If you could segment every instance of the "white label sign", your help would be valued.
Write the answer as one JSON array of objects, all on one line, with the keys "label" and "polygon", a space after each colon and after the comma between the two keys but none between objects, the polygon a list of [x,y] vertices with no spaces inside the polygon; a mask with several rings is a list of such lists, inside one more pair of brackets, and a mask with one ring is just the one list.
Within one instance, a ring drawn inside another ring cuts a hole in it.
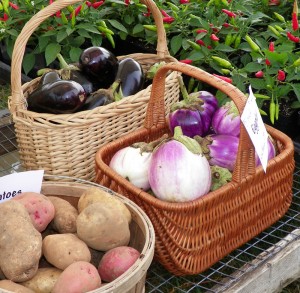
[{"label": "white label sign", "polygon": [[1,177],[0,178],[0,203],[1,203],[14,197],[23,192],[35,192],[40,193],[41,191],[42,182],[44,174],[44,170],[36,170],[32,171],[27,171],[23,172],[15,173]]},{"label": "white label sign", "polygon": [[258,107],[256,103],[256,99],[252,91],[251,86],[249,86],[249,96],[246,103],[244,110],[241,116],[241,120],[243,123],[247,131],[256,151],[259,158],[264,171],[266,172],[267,165],[268,159],[268,134],[260,114]]}]

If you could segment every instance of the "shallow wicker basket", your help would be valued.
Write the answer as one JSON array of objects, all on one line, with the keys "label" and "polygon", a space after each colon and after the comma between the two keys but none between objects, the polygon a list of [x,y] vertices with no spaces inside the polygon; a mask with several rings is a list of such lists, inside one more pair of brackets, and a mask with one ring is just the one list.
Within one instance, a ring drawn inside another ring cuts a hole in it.
[{"label": "shallow wicker basket", "polygon": [[[9,107],[15,127],[18,148],[22,165],[26,170],[43,169],[49,174],[62,175],[90,180],[94,177],[94,156],[100,146],[142,126],[152,85],[134,95],[125,98],[117,102],[91,110],[78,112],[73,114],[54,114],[38,113],[27,110],[26,97],[38,85],[39,77],[21,86],[21,75],[22,61],[27,41],[36,28],[45,20],[61,9],[81,1],[75,0],[58,0],[41,10],[26,23],[16,41],[14,47],[12,59],[11,85],[12,95],[9,99]],[[169,55],[164,27],[161,13],[153,0],[143,0],[152,13],[157,27],[157,54],[147,54],[139,53],[123,56],[118,56],[119,60],[130,57],[139,62],[146,72],[153,64],[162,61],[168,62],[176,60]],[[179,96],[179,87],[176,73],[172,73],[167,76],[166,87],[166,110]]]},{"label": "shallow wicker basket", "polygon": [[261,232],[282,217],[289,207],[292,199],[292,185],[294,165],[294,147],[290,138],[274,128],[267,126],[267,131],[275,140],[280,153],[268,162],[266,174],[261,167],[255,167],[255,151],[243,124],[241,122],[239,145],[237,158],[231,182],[216,190],[205,195],[194,201],[183,203],[171,203],[162,201],[136,187],[115,172],[108,166],[112,157],[119,149],[140,141],[153,141],[169,131],[166,122],[163,104],[166,74],[168,70],[178,71],[204,82],[228,95],[235,102],[240,114],[244,110],[246,99],[245,95],[232,85],[199,69],[189,65],[170,63],[157,72],[153,83],[153,87],[143,128],[122,137],[100,148],[96,155],[96,182],[108,187],[124,195],[138,204],[147,213],[153,224],[156,235],[156,241],[155,258],[168,270],[177,275],[190,275],[199,273],[208,268],[238,247],[242,245]]},{"label": "shallow wicker basket", "polygon": [[[133,202],[123,196],[112,191],[102,186],[83,180],[59,176],[45,176],[46,181],[43,182],[41,193],[47,196],[57,196],[70,202],[73,206],[77,208],[78,199],[85,190],[91,186],[103,189],[122,201],[130,211],[132,216],[132,221],[130,225],[130,230],[131,236],[129,246],[136,248],[141,254],[140,258],[123,274],[115,280],[104,285],[100,288],[89,292],[94,293],[141,293],[145,292],[145,280],[148,269],[153,259],[155,242],[155,234],[153,226],[150,220],[143,210]],[[96,267],[103,253],[95,251],[92,255],[92,262]],[[0,292],[12,292],[1,289]],[[40,264],[44,264],[42,260]]]}]

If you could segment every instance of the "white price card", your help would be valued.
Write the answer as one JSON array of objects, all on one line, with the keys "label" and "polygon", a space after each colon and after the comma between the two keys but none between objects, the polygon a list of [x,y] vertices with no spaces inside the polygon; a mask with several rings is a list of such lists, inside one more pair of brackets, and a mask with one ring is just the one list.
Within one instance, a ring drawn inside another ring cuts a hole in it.
[{"label": "white price card", "polygon": [[241,120],[243,123],[247,131],[256,151],[262,166],[265,173],[266,171],[268,159],[268,134],[260,114],[259,111],[254,94],[253,94],[251,86],[249,86],[249,96],[245,105],[244,110],[241,116]]},{"label": "white price card", "polygon": [[14,197],[23,192],[35,192],[40,193],[41,191],[42,182],[44,174],[44,170],[36,170],[32,171],[27,171],[23,172],[15,173],[1,177],[0,178],[0,203],[1,203]]}]

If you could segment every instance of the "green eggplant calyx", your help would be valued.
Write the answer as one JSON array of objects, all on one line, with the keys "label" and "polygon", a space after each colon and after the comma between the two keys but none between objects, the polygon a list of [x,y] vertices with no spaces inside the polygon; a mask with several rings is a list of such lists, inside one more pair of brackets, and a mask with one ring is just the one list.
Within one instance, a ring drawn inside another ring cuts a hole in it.
[{"label": "green eggplant calyx", "polygon": [[176,126],[174,129],[174,134],[173,139],[181,143],[185,146],[186,146],[188,150],[194,154],[201,155],[203,155],[202,149],[198,142],[194,139],[184,135],[180,126]]},{"label": "green eggplant calyx", "polygon": [[151,68],[147,71],[146,76],[146,78],[151,80],[152,79],[153,79],[156,73],[162,66],[166,64],[166,62],[162,61],[157,63],[156,63],[150,67]]},{"label": "green eggplant calyx", "polygon": [[154,150],[155,149],[163,143],[168,139],[168,135],[166,134],[164,135],[158,139],[148,143],[146,142],[138,142],[131,145],[132,147],[136,148],[140,148],[140,153],[142,154],[144,152],[153,152]]},{"label": "green eggplant calyx", "polygon": [[211,191],[217,190],[218,189],[232,180],[232,173],[226,168],[225,168],[215,165],[216,166],[211,166],[211,171],[212,177],[211,175],[212,180]]}]

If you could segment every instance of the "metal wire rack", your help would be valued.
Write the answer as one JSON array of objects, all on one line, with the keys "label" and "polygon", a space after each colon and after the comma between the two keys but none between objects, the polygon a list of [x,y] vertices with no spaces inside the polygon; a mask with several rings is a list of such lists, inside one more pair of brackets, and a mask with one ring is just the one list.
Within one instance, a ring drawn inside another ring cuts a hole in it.
[{"label": "metal wire rack", "polygon": [[[229,287],[238,282],[243,277],[261,266],[292,242],[300,238],[300,233],[298,228],[300,227],[300,151],[296,149],[295,155],[296,163],[296,167],[294,173],[293,196],[292,204],[286,215],[273,225],[256,237],[221,260],[206,271],[198,275],[179,277],[171,274],[163,268],[160,264],[153,262],[148,271],[145,287],[145,291],[149,293],[159,292],[164,293],[168,292],[173,293],[188,292],[205,293],[214,293],[225,292]],[[13,128],[8,113],[0,113],[0,176],[22,171],[17,150],[17,144]]]}]

